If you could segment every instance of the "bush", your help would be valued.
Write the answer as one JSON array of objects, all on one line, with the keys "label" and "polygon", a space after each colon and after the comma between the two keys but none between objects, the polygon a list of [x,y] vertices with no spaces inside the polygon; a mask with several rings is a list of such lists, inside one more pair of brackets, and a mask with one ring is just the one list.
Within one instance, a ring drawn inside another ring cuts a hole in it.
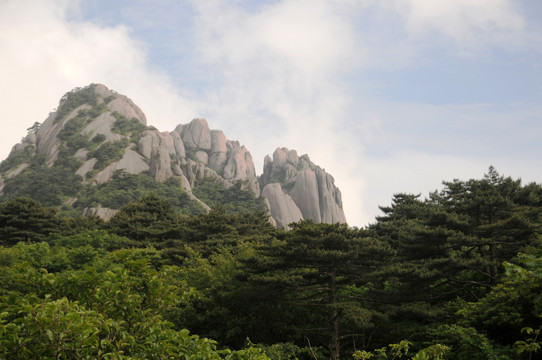
[{"label": "bush", "polygon": [[55,124],[61,120],[72,111],[76,108],[86,103],[92,106],[97,105],[98,99],[98,95],[94,92],[95,85],[91,85],[82,89],[80,88],[76,88],[69,92],[65,94],[62,98],[58,109],[56,115],[54,122]]}]

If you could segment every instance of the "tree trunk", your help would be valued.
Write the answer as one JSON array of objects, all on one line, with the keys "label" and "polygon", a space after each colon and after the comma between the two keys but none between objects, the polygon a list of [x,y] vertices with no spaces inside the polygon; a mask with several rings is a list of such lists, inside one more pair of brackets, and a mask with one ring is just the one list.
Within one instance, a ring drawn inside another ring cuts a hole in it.
[{"label": "tree trunk", "polygon": [[491,242],[490,248],[491,254],[491,271],[492,269],[491,276],[493,277],[492,282],[494,282],[497,278],[498,273],[497,260],[497,246],[494,239]]},{"label": "tree trunk", "polygon": [[329,346],[331,354],[331,359],[338,360],[340,355],[339,336],[339,320],[337,308],[337,299],[336,278],[334,273],[331,273],[329,280],[329,294],[330,316],[329,320],[330,324],[330,344]]}]

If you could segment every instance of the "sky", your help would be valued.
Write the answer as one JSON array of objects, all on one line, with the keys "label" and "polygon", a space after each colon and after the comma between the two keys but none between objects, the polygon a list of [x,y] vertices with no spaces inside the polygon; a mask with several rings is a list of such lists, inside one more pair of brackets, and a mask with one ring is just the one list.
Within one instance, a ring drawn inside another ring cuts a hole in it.
[{"label": "sky", "polygon": [[421,194],[422,198],[442,187],[442,181],[480,179],[492,164],[501,175],[521,178],[524,184],[542,181],[542,1],[536,0],[185,0],[0,0],[0,102],[1,108],[0,159],[5,159],[13,145],[21,140],[35,121],[43,122],[66,91],[98,82],[131,98],[145,113],[149,123],[161,131],[171,131],[180,123],[187,123],[198,117],[206,118],[211,128],[223,130],[228,139],[238,140],[251,151],[258,174],[262,172],[264,157],[280,146],[296,150],[333,175],[341,192],[348,225],[361,227],[374,222],[381,206],[389,206],[395,193]]}]

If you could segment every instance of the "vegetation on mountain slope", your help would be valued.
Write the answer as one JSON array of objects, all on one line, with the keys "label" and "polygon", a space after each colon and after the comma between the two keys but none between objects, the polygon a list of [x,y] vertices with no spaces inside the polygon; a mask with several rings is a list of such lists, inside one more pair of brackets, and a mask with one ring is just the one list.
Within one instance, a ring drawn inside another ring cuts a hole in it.
[{"label": "vegetation on mountain slope", "polygon": [[[83,88],[77,88],[64,95],[57,110],[46,121],[48,130],[43,133],[39,133],[42,124],[36,122],[29,130],[28,136],[23,139],[0,165],[0,200],[4,201],[21,197],[32,198],[47,206],[56,208],[66,215],[76,216],[89,209],[103,207],[115,210],[151,192],[171,200],[175,209],[187,214],[197,214],[205,211],[205,205],[212,206],[223,204],[228,210],[239,211],[266,210],[265,205],[246,184],[246,179],[233,179],[221,182],[208,178],[191,179],[194,192],[200,201],[190,194],[186,187],[187,180],[182,178],[175,167],[183,164],[188,160],[170,153],[166,154],[172,161],[151,168],[153,152],[160,148],[162,134],[145,125],[144,116],[130,100],[109,90],[105,86],[93,84]],[[152,131],[149,154],[146,159],[140,151],[139,139],[146,130]],[[155,172],[162,166],[166,166],[168,171],[176,170],[176,175],[157,179]],[[120,169],[114,166],[122,159],[126,162]],[[130,150],[133,159],[124,159],[125,154]],[[129,171],[126,163],[137,163]],[[191,149],[188,153],[196,153],[198,149]],[[140,118],[132,117],[128,114],[137,114]],[[188,172],[199,170],[184,168]]]},{"label": "vegetation on mountain slope", "polygon": [[316,224],[308,220],[292,224],[290,232],[271,227],[264,212],[241,212],[217,206],[210,213],[188,214],[177,210],[168,198],[149,193],[123,207],[108,223],[96,218],[64,217],[55,209],[26,198],[9,199],[0,204],[0,359],[140,358],[233,359],[512,359],[541,359],[542,301],[541,186],[505,178],[492,169],[481,179],[449,182],[425,199],[409,194],[396,194],[375,223],[361,230],[338,224]]}]

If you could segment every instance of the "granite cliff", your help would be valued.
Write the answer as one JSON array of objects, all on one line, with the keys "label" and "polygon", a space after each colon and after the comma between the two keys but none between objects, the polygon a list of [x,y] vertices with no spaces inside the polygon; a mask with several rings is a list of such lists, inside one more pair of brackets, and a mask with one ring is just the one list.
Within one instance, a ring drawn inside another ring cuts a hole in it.
[{"label": "granite cliff", "polygon": [[288,223],[310,218],[316,222],[345,222],[340,193],[331,176],[310,161],[308,155],[298,156],[294,149],[278,148],[272,158],[266,156],[263,174],[258,179],[250,151],[237,141],[227,139],[223,131],[210,129],[206,119],[195,119],[186,124],[180,124],[172,131],[162,132],[148,125],[145,115],[138,106],[125,96],[117,93],[100,84],[93,84],[84,88],[74,89],[62,98],[57,109],[41,124],[35,123],[21,142],[15,145],[7,159],[0,164],[0,196],[4,199],[20,195],[33,197],[47,204],[72,214],[95,215],[108,219],[125,203],[132,200],[143,191],[157,191],[175,200],[186,212],[206,211],[218,201],[249,201],[251,205],[242,205],[245,210],[253,210],[259,207],[270,214],[270,219],[276,226],[287,228]]},{"label": "granite cliff", "polygon": [[298,156],[296,151],[285,148],[276,148],[272,159],[267,155],[264,161],[264,171],[260,178],[260,182],[262,189],[262,196],[267,200],[271,214],[278,226],[285,227],[292,222],[296,222],[302,219],[310,219],[318,223],[322,222],[327,223],[346,222],[342,206],[341,191],[335,186],[333,177],[312,162],[307,155]]}]

